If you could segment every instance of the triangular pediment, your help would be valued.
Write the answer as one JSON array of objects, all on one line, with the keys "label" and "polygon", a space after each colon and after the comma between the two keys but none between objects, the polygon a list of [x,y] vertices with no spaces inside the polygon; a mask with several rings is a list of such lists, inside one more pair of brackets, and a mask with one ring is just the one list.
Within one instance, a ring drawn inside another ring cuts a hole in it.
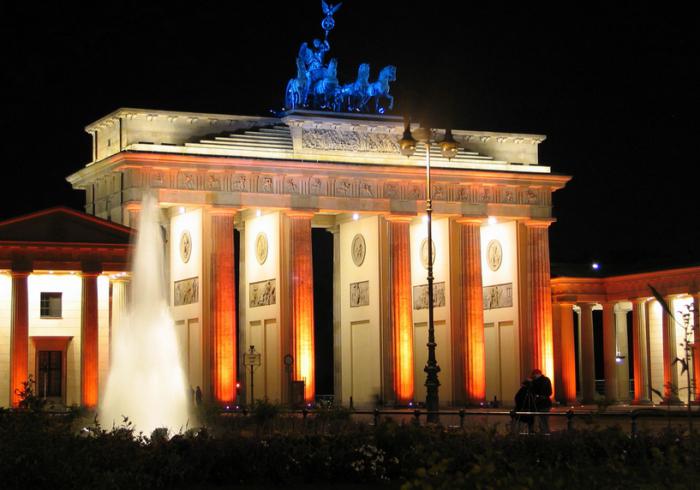
[{"label": "triangular pediment", "polygon": [[0,242],[29,242],[103,244],[125,245],[130,243],[132,232],[130,228],[65,207],[56,207],[0,222]]}]

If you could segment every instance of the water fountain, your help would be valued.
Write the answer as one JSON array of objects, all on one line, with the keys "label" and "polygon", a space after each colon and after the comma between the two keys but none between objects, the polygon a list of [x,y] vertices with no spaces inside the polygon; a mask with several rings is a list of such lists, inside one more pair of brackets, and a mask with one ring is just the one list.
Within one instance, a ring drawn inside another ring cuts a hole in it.
[{"label": "water fountain", "polygon": [[132,270],[131,294],[128,313],[113,332],[111,365],[102,403],[98,412],[98,419],[103,427],[108,429],[123,422],[123,416],[128,417],[137,431],[149,434],[156,428],[165,427],[174,432],[185,429],[190,419],[189,391],[181,364],[180,353],[173,320],[170,314],[165,287],[163,240],[158,220],[159,210],[156,198],[145,194],[143,200]]}]

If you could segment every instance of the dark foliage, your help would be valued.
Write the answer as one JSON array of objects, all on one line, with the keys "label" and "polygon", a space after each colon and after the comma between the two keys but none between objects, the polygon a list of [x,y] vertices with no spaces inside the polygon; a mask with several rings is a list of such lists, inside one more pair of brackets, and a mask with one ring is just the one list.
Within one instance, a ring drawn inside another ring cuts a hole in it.
[{"label": "dark foliage", "polygon": [[641,434],[634,438],[619,429],[595,429],[554,434],[550,437],[502,435],[493,429],[463,431],[400,425],[388,420],[375,427],[348,422],[344,414],[325,414],[317,420],[297,421],[292,430],[281,430],[264,417],[269,429],[261,430],[258,417],[229,417],[215,430],[195,429],[169,438],[158,429],[149,437],[136,433],[129,422],[108,432],[98,427],[79,428],[71,416],[59,418],[38,412],[0,412],[0,480],[5,488],[182,488],[248,485],[285,486],[311,484],[323,487],[334,482],[408,488],[622,488],[693,487],[700,476],[700,446],[698,436],[674,431]]}]

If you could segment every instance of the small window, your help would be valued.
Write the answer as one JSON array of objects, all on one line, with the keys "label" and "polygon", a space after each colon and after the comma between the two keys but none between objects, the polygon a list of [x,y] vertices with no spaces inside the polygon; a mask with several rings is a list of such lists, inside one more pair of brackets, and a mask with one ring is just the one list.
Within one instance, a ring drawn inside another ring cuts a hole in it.
[{"label": "small window", "polygon": [[41,292],[40,313],[41,318],[62,318],[62,292]]}]

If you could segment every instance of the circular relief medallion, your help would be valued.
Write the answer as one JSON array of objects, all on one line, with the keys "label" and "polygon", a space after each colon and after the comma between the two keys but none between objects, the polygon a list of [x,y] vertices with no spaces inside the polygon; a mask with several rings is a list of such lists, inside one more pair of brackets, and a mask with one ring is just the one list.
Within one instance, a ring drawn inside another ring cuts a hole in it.
[{"label": "circular relief medallion", "polygon": [[[424,268],[428,269],[428,242],[427,238],[421,242],[420,249],[420,256],[421,262]],[[432,248],[432,260],[431,265],[434,265],[436,257],[436,249],[434,241],[431,240]]]},{"label": "circular relief medallion", "polygon": [[351,251],[352,259],[354,264],[359,267],[363,264],[365,258],[366,252],[366,245],[365,240],[362,234],[356,234],[352,240]]},{"label": "circular relief medallion", "polygon": [[191,255],[192,247],[192,239],[189,231],[185,231],[181,234],[180,243],[180,252],[181,260],[186,264],[189,260]]},{"label": "circular relief medallion", "polygon": [[267,258],[268,252],[268,242],[266,234],[262,232],[257,235],[255,245],[255,252],[257,261],[260,265],[264,264]]},{"label": "circular relief medallion", "polygon": [[487,246],[487,259],[489,267],[492,271],[497,271],[500,267],[502,263],[502,246],[498,240],[491,240]]}]

